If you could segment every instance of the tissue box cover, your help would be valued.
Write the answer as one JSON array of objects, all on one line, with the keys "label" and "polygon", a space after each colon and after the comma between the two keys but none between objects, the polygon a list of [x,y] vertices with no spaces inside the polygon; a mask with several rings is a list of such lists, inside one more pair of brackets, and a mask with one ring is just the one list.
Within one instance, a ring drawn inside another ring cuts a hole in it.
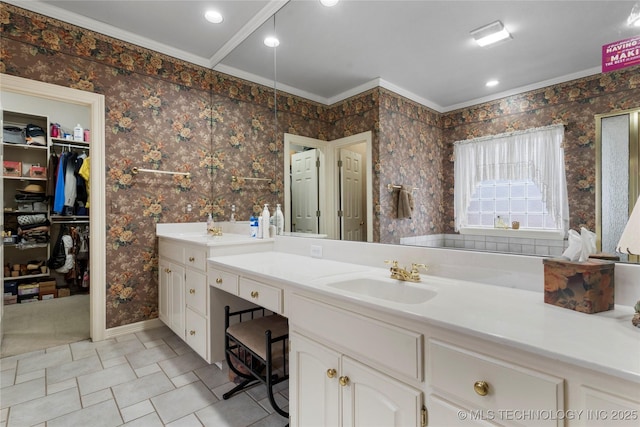
[{"label": "tissue box cover", "polygon": [[574,262],[561,259],[543,259],[544,271],[544,302],[584,313],[595,313],[614,309],[614,262],[595,259],[590,259],[584,262]]}]

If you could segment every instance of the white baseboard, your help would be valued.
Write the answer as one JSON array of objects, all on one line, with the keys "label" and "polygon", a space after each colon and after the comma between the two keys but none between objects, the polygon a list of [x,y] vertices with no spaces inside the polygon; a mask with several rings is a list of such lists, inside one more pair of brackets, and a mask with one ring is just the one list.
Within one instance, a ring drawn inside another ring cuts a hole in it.
[{"label": "white baseboard", "polygon": [[108,329],[106,330],[104,335],[104,339],[108,339],[124,335],[143,331],[160,327],[165,324],[157,318],[154,319],[143,321]]}]

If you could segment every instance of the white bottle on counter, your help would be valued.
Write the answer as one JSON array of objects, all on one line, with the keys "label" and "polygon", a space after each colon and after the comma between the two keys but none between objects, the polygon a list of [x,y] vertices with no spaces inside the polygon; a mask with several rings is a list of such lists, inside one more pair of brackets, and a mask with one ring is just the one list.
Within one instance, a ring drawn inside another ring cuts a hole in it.
[{"label": "white bottle on counter", "polygon": [[276,208],[275,217],[276,235],[281,235],[283,234],[284,224],[284,216],[281,209],[281,205],[277,204]]},{"label": "white bottle on counter", "polygon": [[257,232],[256,236],[258,239],[262,239],[263,237],[263,232],[264,228],[263,224],[263,220],[262,216],[258,216],[256,219],[257,225]]},{"label": "white bottle on counter", "polygon": [[236,222],[235,213],[236,210],[235,205],[232,205],[231,207],[231,211],[230,222]]},{"label": "white bottle on counter", "polygon": [[264,207],[261,218],[262,220],[262,237],[265,238],[269,238],[270,236],[269,232],[270,220],[270,213],[268,208],[268,204],[265,204]]}]

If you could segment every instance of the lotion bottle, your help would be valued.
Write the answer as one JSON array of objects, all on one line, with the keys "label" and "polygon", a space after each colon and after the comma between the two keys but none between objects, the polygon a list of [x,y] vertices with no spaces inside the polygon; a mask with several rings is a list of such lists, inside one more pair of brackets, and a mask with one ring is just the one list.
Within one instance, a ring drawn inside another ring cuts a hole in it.
[{"label": "lotion bottle", "polygon": [[268,208],[268,204],[265,204],[264,207],[261,218],[262,218],[262,237],[264,238],[268,238],[270,237],[269,233],[270,217],[270,213]]},{"label": "lotion bottle", "polygon": [[276,235],[281,235],[283,234],[284,224],[284,216],[281,209],[281,205],[277,204],[276,208],[275,217]]},{"label": "lotion bottle", "polygon": [[78,125],[74,128],[73,140],[76,141],[83,141],[84,139],[84,131],[81,125],[80,124],[76,124]]}]

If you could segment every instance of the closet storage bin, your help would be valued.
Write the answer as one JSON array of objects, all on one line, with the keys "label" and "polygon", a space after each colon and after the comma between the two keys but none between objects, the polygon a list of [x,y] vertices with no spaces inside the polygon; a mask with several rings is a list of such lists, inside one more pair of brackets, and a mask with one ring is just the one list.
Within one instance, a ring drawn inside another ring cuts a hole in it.
[{"label": "closet storage bin", "polygon": [[266,385],[269,401],[274,410],[284,418],[290,415],[280,408],[274,398],[273,387],[289,378],[288,367],[288,353],[289,349],[288,334],[288,322],[286,318],[277,314],[269,314],[268,310],[260,307],[231,312],[229,306],[225,306],[225,355],[229,369],[241,379],[241,383],[223,395],[223,399],[228,399],[238,392],[246,389],[260,382]]},{"label": "closet storage bin", "polygon": [[614,309],[614,262],[595,259],[590,259],[583,262],[574,262],[561,259],[543,259],[544,271],[544,302],[550,304],[590,314]]},{"label": "closet storage bin", "polygon": [[22,176],[22,162],[16,161],[5,161],[7,160],[3,161],[3,172],[5,176],[20,177]]}]

